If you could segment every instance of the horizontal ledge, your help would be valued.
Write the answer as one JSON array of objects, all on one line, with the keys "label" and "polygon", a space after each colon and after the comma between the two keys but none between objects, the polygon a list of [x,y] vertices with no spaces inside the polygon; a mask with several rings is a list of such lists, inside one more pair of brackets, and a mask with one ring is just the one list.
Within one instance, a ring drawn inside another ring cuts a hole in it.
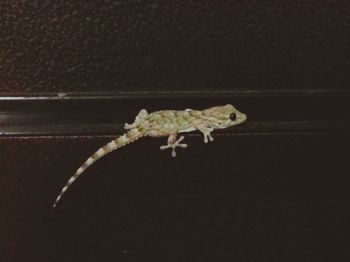
[{"label": "horizontal ledge", "polygon": [[2,93],[0,97],[0,101],[5,101],[10,100],[14,101],[29,100],[62,100],[69,99],[75,100],[88,99],[120,99],[151,98],[162,98],[166,97],[179,98],[188,97],[192,98],[207,97],[211,97],[215,98],[231,96],[232,97],[279,97],[322,96],[350,96],[350,90],[346,89],[319,89],[299,90],[280,89],[276,90],[197,90],[185,91],[181,90],[161,91],[153,91],[151,92],[147,91],[103,92],[71,92],[49,93],[30,93],[26,94],[6,93]]},{"label": "horizontal ledge", "polygon": [[0,136],[35,135],[100,135],[121,134],[125,122],[131,123],[141,109],[146,109],[150,112],[166,109],[182,110],[187,108],[200,109],[231,103],[248,115],[248,121],[242,125],[230,130],[229,133],[284,132],[294,130],[298,132],[311,131],[334,132],[348,132],[350,120],[350,97],[349,92],[325,92],[321,93],[295,92],[270,92],[258,92],[249,94],[249,92],[214,92],[208,93],[204,91],[200,93],[166,94],[156,96],[152,93],[142,95],[138,94],[133,95],[129,94],[110,96],[99,95],[95,97],[91,96],[45,97],[0,97]]}]

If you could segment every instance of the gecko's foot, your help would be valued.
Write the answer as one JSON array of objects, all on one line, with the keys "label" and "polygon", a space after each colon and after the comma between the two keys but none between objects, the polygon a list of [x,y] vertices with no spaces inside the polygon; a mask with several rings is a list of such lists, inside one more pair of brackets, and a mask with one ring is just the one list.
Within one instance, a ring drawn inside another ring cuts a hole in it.
[{"label": "gecko's foot", "polygon": [[160,146],[160,149],[163,150],[170,148],[172,149],[172,157],[176,157],[176,147],[186,148],[187,146],[187,144],[181,143],[180,142],[184,140],[184,138],[182,135],[177,141],[173,142],[173,143],[168,141],[168,144],[166,145]]},{"label": "gecko's foot", "polygon": [[210,142],[211,140],[211,142],[215,140],[214,139],[211,135],[210,133],[204,133],[204,143],[208,143],[208,138]]}]

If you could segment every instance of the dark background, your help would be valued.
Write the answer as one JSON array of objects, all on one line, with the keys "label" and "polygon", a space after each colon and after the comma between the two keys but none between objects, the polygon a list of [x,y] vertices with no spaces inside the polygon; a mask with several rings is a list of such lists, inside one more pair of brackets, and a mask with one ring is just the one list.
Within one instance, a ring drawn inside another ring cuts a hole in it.
[{"label": "dark background", "polygon": [[349,81],[349,43],[350,1],[261,1],[257,0],[211,1],[61,1],[43,0],[39,1],[2,1],[0,8],[0,25],[1,29],[0,56],[1,65],[0,72],[0,91],[14,93],[48,92],[52,93],[69,92],[132,91],[139,92],[185,90],[261,90],[288,89],[299,90],[322,89],[347,89]]},{"label": "dark background", "polygon": [[[350,5],[348,1],[115,1],[25,1],[0,2],[0,261],[347,261],[348,243],[345,231],[349,220],[348,207],[350,128],[350,61]],[[249,116],[244,126],[214,132],[215,142],[205,145],[200,133],[186,134],[187,150],[178,150],[178,157],[173,159],[169,153],[158,150],[167,138],[153,139],[145,138],[111,154],[95,163],[66,193],[56,209],[52,208],[53,201],[65,183],[83,161],[99,147],[123,132],[123,122],[131,122],[141,108],[150,110],[195,108],[199,109],[230,102]]]}]

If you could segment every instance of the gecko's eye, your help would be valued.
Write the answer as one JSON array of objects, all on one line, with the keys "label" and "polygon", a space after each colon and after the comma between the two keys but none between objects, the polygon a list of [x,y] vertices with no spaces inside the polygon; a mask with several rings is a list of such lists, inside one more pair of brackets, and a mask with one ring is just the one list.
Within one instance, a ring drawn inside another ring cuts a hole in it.
[{"label": "gecko's eye", "polygon": [[235,121],[236,119],[236,114],[235,113],[231,113],[230,115],[230,119],[231,121]]}]

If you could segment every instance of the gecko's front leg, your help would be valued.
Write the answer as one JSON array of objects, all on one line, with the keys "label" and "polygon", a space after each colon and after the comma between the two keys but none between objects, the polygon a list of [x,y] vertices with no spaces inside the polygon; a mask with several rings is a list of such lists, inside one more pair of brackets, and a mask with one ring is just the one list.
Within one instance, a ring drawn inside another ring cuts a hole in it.
[{"label": "gecko's front leg", "polygon": [[176,157],[176,150],[175,152],[176,147],[186,148],[187,146],[187,144],[181,143],[180,142],[184,140],[184,136],[182,136],[177,140],[176,141],[177,135],[178,134],[170,134],[168,138],[167,145],[164,145],[159,148],[162,150],[166,150],[164,149],[172,148],[172,157]]},{"label": "gecko's front leg", "polygon": [[211,132],[215,131],[214,130],[214,128],[205,126],[197,126],[196,128],[201,132],[203,133],[204,137],[204,143],[208,143],[208,138],[209,140],[210,141],[214,141],[214,139],[211,135]]}]

